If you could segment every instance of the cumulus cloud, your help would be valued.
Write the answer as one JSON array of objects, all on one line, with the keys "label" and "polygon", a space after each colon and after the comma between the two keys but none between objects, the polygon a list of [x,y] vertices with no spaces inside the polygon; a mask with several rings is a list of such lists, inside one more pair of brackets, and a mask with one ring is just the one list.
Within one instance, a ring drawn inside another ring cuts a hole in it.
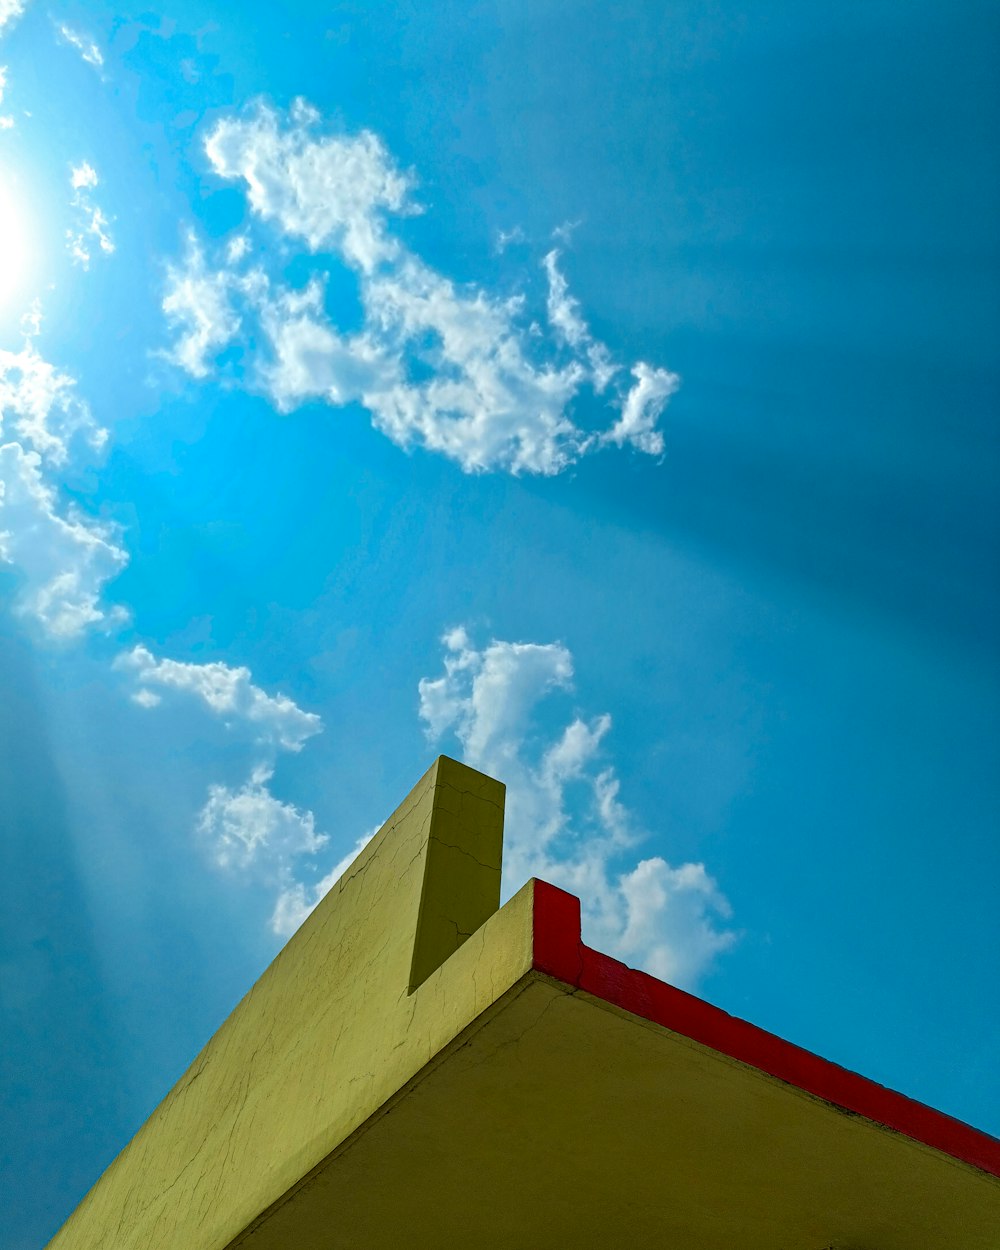
[{"label": "cumulus cloud", "polygon": [[323,284],[316,278],[300,290],[280,289],[270,294],[264,275],[257,273],[256,278],[261,297],[259,304],[263,328],[273,352],[270,362],[261,366],[260,375],[266,391],[280,411],[288,411],[308,399],[322,398],[333,404],[342,405],[357,399],[383,372],[385,365],[377,346],[364,335],[340,336],[325,317]]},{"label": "cumulus cloud", "polygon": [[552,230],[552,237],[567,246],[571,244],[573,235],[578,228],[582,225],[582,219],[566,220]]},{"label": "cumulus cloud", "polygon": [[257,742],[290,751],[300,751],[306,740],[322,730],[322,720],[317,714],[304,711],[292,700],[283,694],[269,695],[253,683],[250,670],[242,666],[230,666],[220,661],[199,664],[155,657],[145,646],[139,645],[119,656],[115,662],[116,667],[133,675],[137,688],[134,698],[141,706],[152,707],[160,702],[160,691],[178,691],[199,699],[213,712],[231,724],[242,723],[250,727]]},{"label": "cumulus cloud", "polygon": [[27,344],[31,339],[39,336],[43,317],[41,302],[36,296],[20,320],[21,331]]},{"label": "cumulus cloud", "polygon": [[248,253],[250,249],[250,242],[246,235],[235,235],[227,244],[225,253],[227,261],[230,265],[237,265]]},{"label": "cumulus cloud", "polygon": [[276,935],[287,938],[295,932],[346,872],[377,831],[373,829],[360,837],[348,853],[317,883],[308,887],[300,882],[293,882],[280,891],[271,919],[271,928]]},{"label": "cumulus cloud", "polygon": [[610,715],[576,716],[555,727],[540,714],[540,705],[551,692],[570,689],[573,676],[572,656],[563,644],[494,641],[477,648],[464,628],[457,628],[444,636],[443,674],[419,682],[420,714],[432,742],[454,736],[468,764],[506,780],[507,788],[504,877],[507,894],[533,875],[549,880],[581,896],[586,939],[672,982],[692,987],[718,953],[732,944],[735,935],[723,925],[730,916],[730,906],[702,864],[688,862],[675,868],[657,855],[626,865],[640,836],[634,818],[619,798],[620,781],[605,757],[605,740],[611,729]]},{"label": "cumulus cloud", "polygon": [[[0,104],[2,104],[4,95],[8,84],[6,66],[0,66]],[[0,115],[0,130],[7,129],[11,129],[14,125],[14,120],[12,116],[8,115]]]},{"label": "cumulus cloud", "polygon": [[[416,259],[408,258],[391,273],[371,279],[363,295],[371,332],[389,366],[376,375],[363,400],[378,428],[403,447],[417,443],[457,461],[467,472],[500,468],[515,472],[555,474],[580,456],[587,438],[568,415],[568,407],[583,380],[584,370],[578,362],[537,364],[531,360],[525,335],[517,323],[520,301],[493,299],[480,289],[463,291]],[[417,361],[419,377],[415,377],[409,360]]]},{"label": "cumulus cloud", "polygon": [[70,185],[75,190],[81,190],[95,187],[99,181],[95,170],[88,162],[84,161],[78,167],[71,167]]},{"label": "cumulus cloud", "polygon": [[26,334],[24,344],[19,351],[0,350],[0,437],[16,436],[19,441],[34,450],[48,463],[61,466],[67,463],[74,441],[83,444],[91,451],[100,451],[107,439],[107,431],[96,423],[88,405],[79,397],[75,379],[46,360],[31,341],[40,329],[41,313],[37,302],[22,320]]},{"label": "cumulus cloud", "polygon": [[[425,678],[419,682],[420,714],[434,740],[450,730],[458,738],[470,763],[501,770],[505,764],[519,759],[523,734],[528,729],[530,712],[541,696],[553,688],[567,688],[573,676],[572,657],[562,644],[493,642],[480,651],[474,648],[465,629],[460,627],[444,635],[444,675],[436,679]],[[582,743],[576,731],[577,747],[571,748],[568,738],[552,752],[550,764],[568,764],[572,755],[577,754]]]},{"label": "cumulus cloud", "polygon": [[622,446],[628,443],[649,454],[660,455],[664,449],[663,433],[656,426],[669,398],[678,388],[680,381],[679,376],[661,368],[654,368],[640,362],[631,370],[635,381],[628,393],[619,420],[604,436],[604,440]]},{"label": "cumulus cloud", "polygon": [[[22,578],[16,610],[35,619],[52,637],[70,640],[96,624],[118,624],[127,614],[102,602],[103,588],[128,561],[116,529],[63,502],[60,479],[75,468],[79,452],[98,452],[108,437],[77,393],[75,380],[43,358],[34,342],[41,328],[41,307],[36,301],[22,320],[25,338],[19,351],[0,351],[0,562],[16,566]],[[158,708],[172,694],[192,696],[228,725],[248,732],[259,761],[242,787],[211,786],[195,827],[219,867],[279,888],[274,931],[285,932],[293,916],[305,917],[332,881],[330,875],[311,889],[297,883],[293,870],[300,857],[315,855],[328,841],[316,828],[313,814],[271,793],[272,758],[279,751],[297,751],[322,728],[320,717],[304,710],[284,694],[269,694],[253,682],[249,669],[217,661],[201,664],[159,658],[141,644],[120,655],[114,664],[132,678],[131,700],[144,709]],[[72,171],[73,189],[83,192],[97,184],[97,174],[86,162]]]},{"label": "cumulus cloud", "polygon": [[237,789],[218,783],[209,786],[207,800],[195,819],[195,833],[219,869],[235,873],[240,879],[278,888],[273,931],[287,935],[294,916],[305,917],[322,895],[297,882],[296,871],[300,858],[314,856],[329,840],[317,831],[314,813],[277,798],[270,789],[278,751],[299,752],[307,740],[323,729],[320,716],[303,710],[285,694],[270,695],[254,683],[249,669],[216,661],[199,664],[158,657],[141,644],[117,656],[114,667],[129,674],[135,685],[130,698],[147,711],[159,707],[171,694],[195,698],[230,729],[250,737],[257,760],[247,781]]},{"label": "cumulus cloud", "polygon": [[59,36],[63,41],[76,50],[85,62],[99,71],[104,65],[104,57],[99,47],[91,37],[70,27],[64,23],[59,23],[56,28]]},{"label": "cumulus cloud", "polygon": [[223,869],[248,871],[267,880],[282,882],[288,879],[293,861],[299,856],[313,854],[326,844],[327,836],[316,832],[313,814],[281,801],[272,794],[268,786],[273,774],[271,768],[257,765],[246,783],[236,791],[217,784],[210,787],[207,800],[198,817],[197,832],[209,845],[216,864]]},{"label": "cumulus cloud", "polygon": [[77,396],[75,380],[43,358],[31,340],[40,327],[41,313],[36,305],[26,317],[24,345],[17,351],[0,350],[0,560],[17,567],[23,579],[15,600],[18,612],[36,620],[49,635],[63,640],[80,634],[87,627],[119,621],[122,609],[105,607],[100,601],[103,588],[128,562],[115,527],[87,515],[64,500],[55,471],[65,469],[74,450],[92,454],[102,449],[108,433],[95,422],[88,406]]},{"label": "cumulus cloud", "polygon": [[574,347],[578,347],[587,343],[590,337],[588,327],[581,317],[578,301],[568,293],[568,285],[565,278],[558,268],[558,251],[554,249],[544,256],[543,264],[548,280],[547,312],[549,321],[565,342]]},{"label": "cumulus cloud", "polygon": [[195,832],[218,868],[242,879],[278,889],[270,920],[271,932],[287,939],[305,920],[339,880],[378,830],[373,828],[358,839],[353,846],[320,880],[307,883],[300,879],[306,862],[327,847],[329,836],[317,831],[314,813],[277,798],[269,789],[274,770],[268,764],[257,764],[244,784],[236,789],[218,784],[210,785],[207,798],[196,819]]},{"label": "cumulus cloud", "polygon": [[74,263],[88,270],[95,246],[99,253],[109,256],[116,250],[110,234],[110,223],[91,193],[99,181],[96,171],[86,160],[70,170],[70,185],[73,193],[71,203],[77,220],[75,226],[66,231],[67,246]]},{"label": "cumulus cloud", "polygon": [[240,325],[240,319],[234,310],[232,301],[234,285],[231,275],[224,271],[210,272],[206,270],[203,254],[193,239],[189,239],[187,253],[182,265],[168,267],[166,293],[161,304],[168,323],[175,334],[174,346],[166,354],[167,358],[197,379],[207,376],[214,358],[234,339]]},{"label": "cumulus cloud", "polygon": [[207,800],[196,818],[195,831],[217,867],[242,879],[278,889],[269,923],[273,934],[287,939],[306,919],[341,878],[375,834],[377,827],[363,834],[321,879],[308,882],[301,880],[307,862],[330,843],[328,835],[317,831],[314,813],[279,799],[269,790],[274,771],[268,764],[257,764],[244,785],[235,789],[219,784],[210,785]]},{"label": "cumulus cloud", "polygon": [[548,282],[547,314],[550,323],[560,338],[569,346],[577,351],[585,354],[590,366],[595,390],[602,393],[619,367],[613,363],[606,345],[595,340],[581,314],[579,303],[569,292],[567,280],[558,267],[559,252],[554,248],[542,259]]},{"label": "cumulus cloud", "polygon": [[[466,471],[557,474],[586,454],[614,444],[648,452],[663,445],[657,425],[668,397],[659,370],[641,392],[615,393],[603,402],[622,414],[607,430],[594,432],[575,411],[603,395],[619,370],[606,346],[594,339],[558,266],[559,251],[552,250],[542,261],[548,282],[548,335],[528,316],[525,296],[501,297],[474,283],[458,285],[407,248],[393,231],[392,218],[412,211],[412,177],[400,171],[379,139],[366,130],[354,136],[328,132],[315,110],[300,102],[287,115],[261,104],[246,115],[217,121],[204,146],[214,173],[242,185],[256,219],[276,230],[283,243],[314,253],[313,274],[301,288],[289,290],[246,259],[275,252],[274,246],[252,249],[245,233],[229,241],[210,266],[195,243],[182,263],[169,271],[164,309],[175,339],[169,357],[196,378],[206,377],[224,349],[236,340],[247,348],[244,381],[266,393],[281,411],[316,398],[337,407],[354,402],[367,410],[375,426],[403,448],[420,446],[451,458]],[[355,282],[363,323],[346,333],[326,309],[325,278],[337,267]]]},{"label": "cumulus cloud", "polygon": [[499,256],[509,247],[525,242],[526,237],[523,228],[515,225],[510,231],[498,230],[495,237],[494,251]]},{"label": "cumulus cloud", "polygon": [[117,542],[117,531],[74,509],[61,507],[54,487],[45,479],[41,454],[14,442],[0,445],[0,560],[17,567],[25,579],[17,600],[18,612],[36,619],[51,636],[62,639],[75,637],[89,626],[122,618],[120,609],[109,609],[100,603],[102,588],[127,564],[127,555]]},{"label": "cumulus cloud", "polygon": [[0,37],[4,34],[9,26],[13,24],[15,20],[23,14],[27,6],[27,0],[0,0]]},{"label": "cumulus cloud", "polygon": [[701,863],[687,863],[674,869],[659,856],[640,862],[634,869],[620,878],[620,888],[625,901],[625,926],[618,943],[618,949],[623,958],[640,962],[645,969],[662,979],[682,984],[690,984],[718,953],[732,944],[734,934],[716,928],[716,917],[729,918],[732,910]]},{"label": "cumulus cloud", "polygon": [[384,213],[406,211],[410,179],[396,169],[378,137],[366,130],[355,136],[313,134],[320,115],[301,100],[293,106],[288,126],[275,110],[261,105],[252,117],[219,121],[204,144],[211,166],[221,178],[244,182],[251,206],[263,219],[275,221],[285,234],[303,239],[311,250],[336,250],[366,272],[398,253],[398,244],[384,231]]}]

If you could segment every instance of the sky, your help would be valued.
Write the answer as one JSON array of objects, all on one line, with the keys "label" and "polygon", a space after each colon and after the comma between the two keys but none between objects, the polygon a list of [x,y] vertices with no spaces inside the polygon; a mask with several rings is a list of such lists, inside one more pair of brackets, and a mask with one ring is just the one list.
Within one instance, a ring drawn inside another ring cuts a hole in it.
[{"label": "sky", "polygon": [[9,1250],[35,1250],[52,1235],[286,940],[439,752],[461,758],[508,784],[503,897],[538,875],[582,897],[585,940],[802,1046],[1000,1135],[998,510],[998,11],[992,3],[859,3],[510,0],[244,5],[178,0],[167,14],[139,7],[0,0],[0,1159]]}]

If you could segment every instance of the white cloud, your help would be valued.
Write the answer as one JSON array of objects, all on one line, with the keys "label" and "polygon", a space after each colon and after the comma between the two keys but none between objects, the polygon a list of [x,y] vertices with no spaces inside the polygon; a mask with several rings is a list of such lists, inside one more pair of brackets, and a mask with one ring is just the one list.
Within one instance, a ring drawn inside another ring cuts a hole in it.
[{"label": "white cloud", "polygon": [[498,230],[496,234],[494,250],[496,254],[501,255],[510,246],[525,242],[526,237],[523,228],[519,226],[515,226],[510,231]]},{"label": "white cloud", "polygon": [[663,436],[657,424],[667,402],[677,389],[680,382],[679,376],[661,368],[654,368],[640,362],[632,370],[635,381],[626,398],[620,418],[612,429],[603,436],[605,441],[621,446],[630,443],[640,450],[653,455],[663,454],[664,446]]},{"label": "white cloud", "polygon": [[[563,366],[533,363],[518,319],[520,301],[493,299],[480,289],[463,291],[413,257],[407,257],[391,274],[379,275],[365,284],[364,299],[371,336],[392,366],[375,377],[363,400],[378,428],[403,447],[417,443],[457,461],[467,472],[502,468],[514,472],[555,474],[580,456],[586,439],[566,412],[584,378],[584,368],[575,360]],[[414,378],[408,361],[416,361],[424,379]]]},{"label": "white cloud", "polygon": [[318,882],[308,887],[300,882],[293,882],[280,892],[271,919],[271,928],[276,935],[287,938],[296,931],[352,864],[377,831],[377,827],[360,837],[349,852]]},{"label": "white cloud", "polygon": [[576,361],[560,367],[533,365],[526,354],[524,335],[516,324],[518,303],[493,301],[482,292],[465,293],[411,256],[389,273],[368,279],[364,288],[366,328],[348,337],[333,328],[323,308],[323,286],[317,279],[301,290],[272,289],[261,273],[242,278],[225,270],[207,271],[200,253],[194,250],[185,269],[172,269],[164,309],[179,332],[169,357],[197,378],[209,373],[210,360],[231,342],[241,326],[233,300],[252,291],[251,308],[271,349],[271,359],[259,365],[257,381],[282,411],[317,397],[337,406],[357,401],[368,409],[376,426],[402,447],[418,444],[456,460],[467,472],[503,468],[513,472],[556,473],[581,455],[588,438],[566,415],[566,408],[581,384],[585,369]]},{"label": "white cloud", "polygon": [[27,6],[27,0],[0,0],[0,35],[4,34],[7,27],[23,14]]},{"label": "white cloud", "polygon": [[[34,345],[41,325],[41,307],[36,301],[23,320],[25,339],[20,351],[0,351],[0,561],[17,566],[22,578],[15,609],[36,619],[51,636],[67,640],[98,624],[119,624],[126,613],[101,602],[103,587],[128,561],[115,529],[62,502],[55,472],[73,468],[80,450],[99,451],[107,437],[77,393],[75,380],[46,361]],[[270,756],[280,750],[297,751],[323,727],[319,715],[305,711],[284,694],[270,695],[253,683],[249,669],[216,662],[197,664],[158,658],[141,644],[117,658],[114,666],[129,673],[135,684],[129,695],[140,708],[155,709],[172,691],[193,696],[226,722],[249,730],[256,754]],[[313,814],[278,799],[270,792],[271,766],[260,762],[241,789],[212,785],[196,823],[220,867],[236,868],[288,890],[295,888],[292,866],[296,856],[315,854],[328,840],[316,830]],[[97,176],[85,163],[72,172],[74,187],[81,191],[96,185]],[[302,906],[312,905],[303,892]]]},{"label": "white cloud", "polygon": [[243,722],[252,727],[256,741],[284,750],[299,751],[308,738],[322,730],[321,718],[314,713],[306,712],[284,694],[269,695],[253,683],[250,670],[242,666],[234,667],[218,661],[200,664],[157,658],[146,647],[139,645],[117,657],[115,666],[134,675],[138,689],[135,699],[141,706],[152,707],[159,702],[158,691],[176,690],[200,699],[214,712],[232,724]]},{"label": "white cloud", "polygon": [[559,270],[557,264],[559,254],[557,249],[553,249],[544,257],[543,262],[549,285],[547,304],[547,310],[550,323],[570,346],[580,346],[586,344],[590,337],[588,327],[580,315],[578,301],[569,294],[566,279]]},{"label": "white cloud", "polygon": [[[315,398],[337,406],[357,402],[369,411],[374,425],[403,448],[420,446],[451,458],[466,471],[557,474],[586,454],[614,444],[648,451],[663,444],[656,424],[666,400],[655,394],[617,394],[610,399],[623,415],[609,430],[595,433],[578,424],[573,408],[604,392],[618,371],[606,346],[593,338],[557,266],[557,250],[545,256],[551,335],[526,317],[524,296],[499,298],[476,284],[457,285],[408,249],[390,230],[388,217],[410,211],[410,178],[398,171],[381,142],[367,130],[355,136],[325,133],[315,110],[300,102],[286,115],[262,104],[246,116],[218,121],[206,140],[206,152],[215,174],[243,183],[252,211],[287,239],[331,256],[313,262],[314,274],[302,289],[292,291],[268,279],[262,270],[239,271],[251,247],[244,233],[220,250],[220,261],[210,268],[194,243],[181,267],[171,268],[163,307],[176,338],[168,357],[195,377],[206,377],[221,350],[238,337],[248,349],[245,382],[264,391],[281,411]],[[346,335],[325,310],[324,271],[346,265],[357,285],[364,323]],[[271,242],[253,252],[262,259],[276,250]]]},{"label": "white cloud", "polygon": [[268,767],[258,766],[240,789],[232,790],[220,785],[211,785],[207,801],[198,816],[197,833],[209,843],[213,858],[218,866],[225,869],[252,871],[254,875],[270,881],[285,882],[290,874],[292,862],[297,856],[314,854],[326,844],[327,836],[316,832],[313,814],[276,799],[267,786],[273,774]]},{"label": "white cloud", "polygon": [[550,323],[567,345],[586,355],[592,371],[594,388],[599,393],[603,391],[619,368],[611,360],[607,346],[593,339],[588,326],[581,316],[579,302],[569,294],[567,280],[558,268],[559,251],[554,248],[542,259],[548,282],[547,314]]},{"label": "white cloud", "polygon": [[567,220],[552,230],[552,237],[567,246],[571,244],[573,235],[578,228],[583,224],[581,219]]},{"label": "white cloud", "polygon": [[114,667],[129,674],[135,685],[129,697],[144,710],[158,708],[170,693],[194,698],[223,720],[227,728],[250,734],[258,761],[247,780],[239,789],[212,783],[206,801],[196,819],[195,830],[219,868],[238,872],[244,878],[277,887],[279,892],[272,924],[275,933],[288,934],[320,899],[319,886],[309,890],[295,879],[298,858],[314,855],[327,844],[327,836],[316,831],[314,813],[274,797],[269,787],[277,751],[300,751],[307,740],[323,729],[320,716],[303,710],[284,694],[269,695],[252,681],[250,669],[215,661],[200,664],[159,658],[141,644],[115,658]]},{"label": "white cloud", "polygon": [[241,788],[233,789],[220,785],[210,785],[207,800],[197,817],[195,834],[206,846],[217,868],[278,889],[269,927],[276,935],[287,938],[298,928],[345,871],[374,834],[375,829],[357,841],[355,846],[320,882],[307,886],[294,877],[303,858],[314,856],[328,844],[328,836],[316,831],[314,814],[274,797],[269,787],[273,771],[265,765],[257,765]]},{"label": "white cloud", "polygon": [[231,293],[233,283],[229,274],[223,271],[211,273],[206,271],[203,254],[192,239],[183,265],[168,267],[167,288],[162,305],[168,324],[176,333],[175,343],[166,357],[198,379],[207,376],[212,361],[234,338],[240,327],[240,319],[233,309]]},{"label": "white cloud", "polygon": [[[332,404],[341,405],[360,399],[362,394],[384,370],[385,362],[377,346],[363,335],[346,338],[337,333],[326,318],[323,306],[323,286],[319,280],[314,280],[301,290],[280,290],[274,295],[260,300],[263,330],[272,348],[272,361],[261,368],[260,375],[266,390],[280,411],[287,411],[310,398],[323,398]],[[258,289],[262,292],[266,289],[262,281]]]},{"label": "white cloud", "polygon": [[19,569],[24,579],[16,600],[17,611],[38,621],[45,631],[56,638],[71,638],[90,626],[119,620],[122,609],[101,606],[100,597],[104,584],[115,576],[128,561],[115,528],[86,515],[63,501],[52,471],[67,465],[74,450],[100,451],[108,433],[96,424],[88,406],[77,396],[75,380],[42,358],[31,339],[40,327],[41,313],[37,302],[25,318],[26,339],[20,351],[0,351],[0,558]]},{"label": "white cloud", "polygon": [[[507,759],[518,757],[522,744],[520,734],[527,729],[530,712],[541,696],[555,687],[567,688],[573,675],[571,654],[560,644],[493,642],[479,652],[474,648],[464,627],[445,634],[444,676],[434,679],[423,678],[419,684],[421,715],[434,739],[450,729],[460,741],[469,760],[500,769]],[[562,747],[563,759],[570,759],[570,747]],[[554,767],[559,759],[558,751],[551,759]]]},{"label": "white cloud", "polygon": [[641,960],[648,971],[663,979],[682,984],[690,984],[719,952],[732,945],[734,934],[714,928],[713,916],[730,919],[731,908],[701,863],[688,863],[673,869],[660,856],[640,862],[633,871],[621,877],[620,886],[626,902],[626,926],[619,942],[619,950],[625,958]]},{"label": "white cloud", "polygon": [[237,265],[248,253],[250,249],[250,242],[245,234],[233,236],[226,246],[226,260],[231,265]]},{"label": "white cloud", "polygon": [[120,619],[121,611],[100,605],[101,588],[123,568],[128,559],[112,527],[104,525],[72,508],[60,509],[56,491],[43,476],[41,455],[16,443],[0,445],[0,560],[18,566],[26,580],[17,600],[18,611],[35,618],[50,635],[59,638],[73,638],[89,626]]},{"label": "white cloud", "polygon": [[78,397],[75,380],[44,359],[30,340],[38,334],[41,322],[41,311],[37,301],[22,320],[26,336],[24,345],[18,352],[0,350],[0,437],[15,434],[22,443],[28,445],[46,461],[55,465],[64,465],[69,457],[72,445],[76,439],[93,451],[101,450],[107,440],[107,431],[95,423],[88,405]]},{"label": "white cloud", "polygon": [[[0,66],[0,104],[2,104],[4,94],[8,85],[6,66]],[[12,116],[8,115],[0,115],[0,129],[12,129],[15,123]]]},{"label": "white cloud", "polygon": [[78,190],[95,187],[99,181],[95,170],[88,162],[84,161],[78,167],[71,167],[70,183],[73,190]]},{"label": "white cloud", "polygon": [[104,59],[102,52],[94,40],[89,36],[74,30],[64,23],[59,23],[57,27],[58,34],[64,41],[75,49],[86,63],[99,70],[103,67]]},{"label": "white cloud", "polygon": [[[41,308],[36,300],[23,320],[24,342],[20,351],[0,351],[0,562],[16,565],[21,575],[15,610],[34,618],[53,638],[69,639],[98,624],[117,625],[127,614],[101,603],[102,588],[128,561],[114,528],[63,504],[54,471],[70,467],[79,449],[100,450],[107,437],[76,392],[75,380],[46,361],[34,345],[41,326]],[[219,865],[277,885],[281,892],[280,911],[287,923],[293,905],[303,915],[317,902],[325,882],[308,892],[293,879],[296,858],[317,853],[328,839],[316,830],[313,814],[275,797],[268,788],[273,769],[262,761],[240,789],[213,784],[195,825]],[[117,668],[128,671],[136,684],[129,697],[141,708],[151,709],[163,703],[165,691],[191,694],[228,723],[249,727],[258,754],[270,755],[280,750],[298,751],[322,726],[318,715],[304,711],[284,694],[270,695],[253,683],[249,669],[216,662],[197,664],[157,658],[147,647],[137,646],[114,661]],[[97,174],[85,163],[73,171],[73,187],[80,192],[97,184]]]},{"label": "white cloud", "polygon": [[43,317],[41,302],[36,296],[28,309],[22,316],[20,320],[20,328],[26,342],[40,334]]},{"label": "white cloud", "polygon": [[67,246],[74,263],[88,270],[95,244],[100,253],[110,256],[116,249],[110,234],[110,224],[103,211],[90,193],[99,182],[95,169],[85,160],[79,166],[71,167],[70,182],[73,193],[71,204],[77,218],[76,226],[66,231]]},{"label": "white cloud", "polygon": [[573,674],[572,657],[564,645],[493,641],[478,649],[461,627],[444,636],[444,675],[419,682],[420,714],[433,742],[454,734],[466,762],[507,782],[504,874],[506,894],[535,874],[581,896],[586,940],[660,976],[691,987],[707,969],[715,955],[732,944],[735,934],[719,925],[730,917],[729,905],[702,864],[688,863],[675,868],[656,856],[623,870],[623,858],[638,839],[634,818],[619,799],[620,783],[614,768],[603,759],[605,740],[611,728],[611,716],[573,717],[556,730],[539,715],[539,705],[552,691],[569,689]]},{"label": "white cloud", "polygon": [[262,105],[244,119],[226,119],[218,122],[206,141],[205,151],[216,173],[223,178],[244,181],[252,208],[266,220],[275,220],[286,234],[303,238],[312,251],[335,249],[366,272],[395,255],[398,245],[385,234],[382,219],[385,212],[406,212],[410,179],[396,170],[380,140],[368,130],[354,136],[330,135],[315,137],[310,132],[320,116],[301,100],[293,107],[287,128],[274,110]]}]

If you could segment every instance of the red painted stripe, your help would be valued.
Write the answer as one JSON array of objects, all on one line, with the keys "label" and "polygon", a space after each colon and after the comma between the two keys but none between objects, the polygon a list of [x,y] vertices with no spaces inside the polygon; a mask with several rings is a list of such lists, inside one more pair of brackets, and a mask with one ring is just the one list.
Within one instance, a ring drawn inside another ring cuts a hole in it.
[{"label": "red painted stripe", "polygon": [[1000,1140],[817,1056],[643,972],[637,971],[582,944],[579,899],[538,879],[534,885],[534,969],[758,1069],[837,1106],[903,1134],[1000,1178]]}]

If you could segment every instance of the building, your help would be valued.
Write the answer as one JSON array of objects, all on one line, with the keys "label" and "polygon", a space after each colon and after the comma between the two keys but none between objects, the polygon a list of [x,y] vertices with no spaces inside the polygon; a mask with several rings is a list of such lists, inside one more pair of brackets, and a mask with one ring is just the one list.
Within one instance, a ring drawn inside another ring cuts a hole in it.
[{"label": "building", "polygon": [[500,783],[442,756],[257,982],[53,1240],[51,1250],[316,1250],[413,1247],[653,1247],[698,1250],[993,1250],[1000,1245],[1000,1142],[783,1041],[581,944],[579,900],[541,881],[531,881],[499,909],[504,789]]}]

